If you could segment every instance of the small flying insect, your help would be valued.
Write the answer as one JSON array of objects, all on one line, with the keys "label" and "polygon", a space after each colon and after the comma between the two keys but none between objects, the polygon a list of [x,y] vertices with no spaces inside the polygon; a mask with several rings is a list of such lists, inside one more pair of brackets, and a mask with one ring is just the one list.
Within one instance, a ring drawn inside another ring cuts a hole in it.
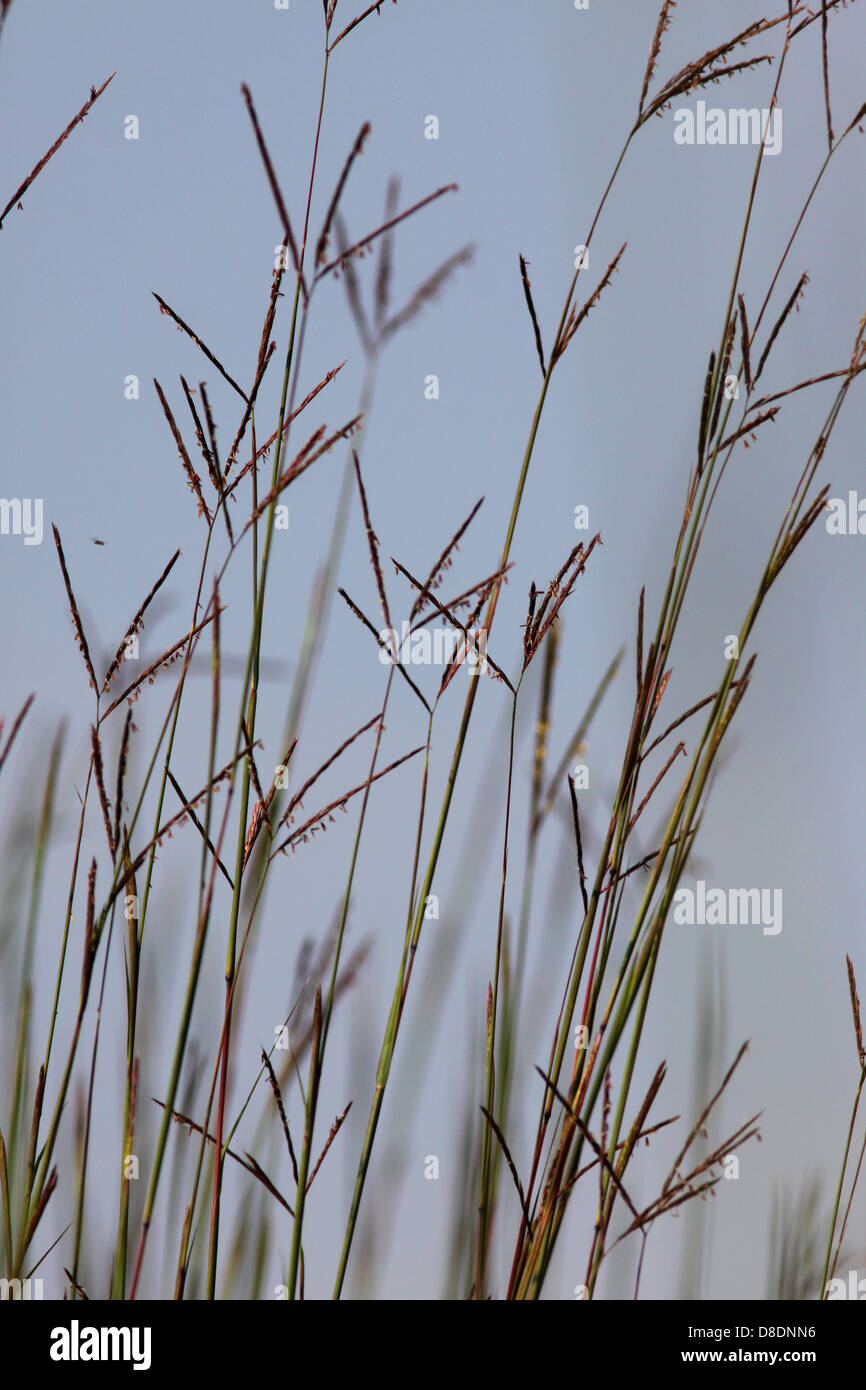
[{"label": "small flying insect", "polygon": [[92,542],[96,545],[100,546],[104,546],[105,542],[103,540],[96,538],[91,538]]}]

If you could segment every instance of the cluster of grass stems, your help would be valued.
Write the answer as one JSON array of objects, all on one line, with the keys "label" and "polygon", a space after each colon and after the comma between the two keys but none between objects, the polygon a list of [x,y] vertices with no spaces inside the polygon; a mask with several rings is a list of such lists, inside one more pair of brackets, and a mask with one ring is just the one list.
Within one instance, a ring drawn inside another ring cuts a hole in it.
[{"label": "cluster of grass stems", "polygon": [[[180,556],[175,552],[137,610],[103,676],[97,674],[57,527],[53,534],[72,624],[94,697],[91,735],[44,1047],[34,1044],[33,975],[45,864],[55,817],[64,730],[52,746],[33,848],[29,906],[24,924],[7,1104],[0,1133],[0,1263],[7,1278],[26,1278],[60,1245],[67,1297],[133,1299],[140,1290],[173,1134],[197,1145],[192,1184],[164,1239],[177,1250],[169,1296],[257,1296],[272,1229],[287,1231],[281,1258],[288,1298],[304,1297],[306,1198],[348,1111],[323,1136],[319,1102],[335,1009],[364,966],[364,948],[348,953],[344,939],[368,808],[379,782],[409,759],[418,776],[418,814],[402,939],[332,1294],[343,1291],[421,940],[482,677],[470,678],[440,805],[431,802],[433,735],[440,703],[456,690],[457,654],[431,696],[398,664],[388,666],[380,707],[317,769],[301,775],[304,721],[356,496],[382,615],[391,627],[389,596],[361,470],[362,424],[370,410],[381,352],[472,256],[467,246],[438,267],[399,310],[391,305],[393,242],[398,225],[453,189],[452,184],[403,209],[392,182],[381,226],[352,242],[340,215],[341,196],[369,134],[363,126],[338,177],[320,229],[310,216],[322,176],[319,153],[332,67],[346,59],[345,41],[382,3],[343,21],[337,0],[323,0],[322,81],[301,230],[291,220],[250,90],[242,94],[283,233],[283,258],[270,287],[251,383],[245,389],[175,309],[157,295],[159,307],[191,340],[239,400],[231,447],[223,459],[206,383],[180,380],[184,428],[160,382],[154,387],[202,521],[202,560],[185,632],[120,692],[124,652]],[[531,586],[521,641],[504,634],[488,667],[508,710],[509,754],[479,1113],[469,1118],[463,1202],[453,1234],[456,1292],[471,1297],[539,1298],[577,1184],[594,1185],[596,1214],[582,1259],[587,1297],[593,1297],[606,1254],[623,1240],[640,1241],[636,1296],[647,1238],[658,1218],[714,1191],[723,1157],[758,1135],[756,1115],[692,1155],[746,1050],[745,1043],[687,1134],[655,1199],[641,1206],[628,1191],[639,1146],[679,1117],[657,1117],[666,1064],[657,1066],[646,1094],[634,1094],[634,1080],[668,914],[699,829],[719,752],[754,675],[753,635],[764,600],[826,506],[818,470],[849,389],[866,364],[863,318],[841,367],[765,395],[759,389],[765,365],[807,283],[788,269],[800,225],[832,160],[866,113],[865,106],[835,135],[825,45],[831,1],[814,14],[800,3],[757,21],[656,86],[656,68],[675,4],[665,0],[656,26],[633,122],[583,241],[589,248],[631,148],[675,98],[767,63],[775,74],[769,107],[777,102],[788,52],[818,22],[821,26],[828,147],[761,303],[748,306],[739,288],[765,151],[759,144],[716,346],[709,359],[667,584],[654,618],[639,597],[634,660],[634,707],[595,867],[585,864],[578,790],[568,771],[623,656],[612,662],[554,768],[548,757],[561,614],[588,566],[601,562],[601,535],[575,547],[544,587]],[[665,707],[677,632],[708,518],[731,458],[766,432],[790,395],[830,380],[836,395],[817,428],[739,632],[739,660],[725,662],[716,690],[679,713]],[[232,1111],[235,1027],[250,949],[278,860],[349,804],[356,813],[337,919],[304,969],[293,1008],[291,1055],[263,1052],[254,1076],[238,1079],[244,1102]],[[298,791],[259,773],[258,691],[277,507],[297,477],[348,441],[329,545],[311,591],[280,745]],[[125,1157],[134,1152],[139,1105],[139,1000],[158,846],[184,821],[200,845],[194,932],[140,1217],[133,1222]],[[573,949],[566,977],[546,990],[558,1003],[538,1084],[538,1122],[525,1164],[508,1147],[536,867],[543,831],[565,795],[575,844]],[[541,378],[502,548],[481,579],[446,601],[440,587],[480,502],[447,543],[426,579],[393,560],[413,594],[412,631],[435,620],[492,634],[549,391],[573,339],[612,281],[626,246],[585,294],[582,268],[571,277],[551,337],[535,307],[525,259],[518,261]],[[82,1285],[94,1088],[109,952],[124,951],[126,987],[125,1096],[117,1133],[116,1201],[116,1234],[105,1288]],[[344,364],[304,389],[304,345],[313,304],[332,278],[342,278],[366,363],[358,410],[341,424],[305,430],[304,418]],[[508,906],[516,728],[524,679],[533,661],[542,662],[522,885],[512,950]],[[186,1114],[183,1086],[205,946],[215,931],[225,940],[225,984],[221,1026],[197,1114]],[[248,647],[229,747],[220,731],[225,701],[220,617],[225,574],[243,550],[250,565]],[[857,1115],[866,1067],[853,965],[847,961],[859,1076],[823,1263],[811,1295],[821,1296],[839,1258],[866,1145],[855,1160]],[[208,763],[195,787],[181,787],[176,767],[191,659],[203,641],[212,658]],[[138,786],[129,785],[134,701],[164,671],[175,681]],[[372,742],[367,777],[309,815],[300,808],[323,773],[366,735]],[[394,685],[403,680],[420,708],[418,745],[383,767],[382,737]],[[78,1068],[84,1080],[74,1115],[76,1170],[71,1188],[59,1181],[58,1146]],[[254,1155],[274,1134],[285,1147],[292,1183],[285,1194]],[[0,225],[104,90],[100,85],[3,209]],[[634,858],[634,830],[650,803],[664,805],[660,843]],[[263,381],[282,361],[278,416],[263,431],[256,402]],[[237,1211],[226,1213],[222,1187],[227,1162],[244,1169],[249,1188]],[[64,1057],[54,1044],[60,1000],[78,990],[75,1023]],[[232,1142],[252,1100],[266,1099],[250,1150],[239,1154]],[[507,1224],[508,1269],[491,1269],[493,1227]],[[356,263],[369,251],[379,255],[369,308]],[[26,720],[32,696],[0,742],[0,772]],[[70,1219],[49,1246],[38,1239],[61,1200]],[[105,847],[85,863],[85,827],[101,821]],[[378,642],[377,625],[342,588],[348,608]],[[264,1225],[253,1222],[252,1191],[270,1204]],[[201,1279],[188,1286],[194,1249],[201,1249]],[[743,386],[738,402],[723,389],[732,372]],[[230,504],[245,498],[246,520],[233,524]],[[104,743],[110,725],[118,751],[111,769]],[[776,54],[753,52],[778,38]]]}]

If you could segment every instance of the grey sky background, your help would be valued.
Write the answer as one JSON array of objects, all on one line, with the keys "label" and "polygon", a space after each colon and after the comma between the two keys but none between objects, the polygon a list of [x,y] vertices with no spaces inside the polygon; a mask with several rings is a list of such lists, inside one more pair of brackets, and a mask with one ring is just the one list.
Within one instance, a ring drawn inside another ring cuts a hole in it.
[{"label": "grey sky background", "polygon": [[[182,421],[179,374],[208,386],[224,456],[239,420],[232,392],[150,297],[159,291],[244,385],[253,373],[280,228],[239,90],[249,83],[295,225],[302,217],[321,74],[321,4],[302,0],[280,13],[269,3],[15,3],[0,43],[0,188],[13,190],[96,86],[116,70],[111,86],[4,224],[0,241],[2,496],[45,498],[45,543],[0,537],[2,714],[10,718],[33,688],[39,695],[5,781],[5,828],[37,801],[57,720],[70,721],[39,939],[40,1022],[49,1007],[92,710],[49,531],[56,523],[99,668],[176,546],[184,550],[140,649],[148,661],[185,631],[204,535],[151,382],[157,376]],[[383,355],[362,453],[369,503],[383,553],[424,574],[480,495],[487,499],[444,586],[455,593],[495,568],[538,392],[539,371],[517,267],[525,254],[546,346],[553,338],[573,262],[633,118],[658,11],[654,3],[510,3],[401,0],[362,24],[332,58],[312,227],[316,235],[337,174],[363,120],[373,131],[341,204],[353,237],[379,224],[389,176],[401,176],[400,207],[453,180],[461,187],[407,223],[396,236],[395,305],[460,245],[475,243],[475,260]],[[863,986],[864,536],[830,537],[820,523],[768,599],[756,632],[758,663],[684,883],[783,889],[784,929],[668,927],[635,1090],[668,1058],[658,1113],[694,1121],[693,1083],[702,981],[724,999],[721,1053],[713,1060],[712,1089],[744,1038],[752,1044],[710,1133],[718,1139],[760,1109],[762,1134],[707,1209],[702,1273],[683,1263],[685,1219],[660,1222],[647,1244],[642,1296],[765,1297],[772,1195],[819,1175],[827,1212],[857,1076],[843,957],[850,952]],[[752,147],[679,147],[670,111],[638,133],[600,222],[583,288],[592,289],[624,240],[622,267],[555,373],[489,651],[509,671],[516,669],[529,582],[547,583],[575,544],[574,507],[584,502],[604,541],[567,608],[559,661],[550,756],[557,761],[606,665],[624,642],[628,653],[587,746],[586,849],[593,872],[632,710],[635,612],[642,583],[654,628],[692,462],[707,354],[718,342],[754,159]],[[372,1297],[439,1297],[464,1113],[481,1085],[484,1006],[494,949],[505,786],[505,690],[488,681],[480,692],[436,883],[441,919],[427,924],[366,1199],[349,1291]],[[371,957],[337,1020],[320,1109],[322,1134],[351,1097],[355,1108],[310,1196],[307,1293],[330,1292],[402,939],[421,763],[387,778],[372,801],[350,918],[350,945],[372,936]],[[832,384],[796,395],[752,449],[735,453],[705,537],[666,698],[670,718],[717,686],[725,634],[738,631],[787,503],[833,395]],[[803,269],[811,280],[766,369],[766,391],[847,364],[866,297],[863,139],[855,132],[834,159],[783,272],[765,325],[771,325]],[[301,937],[320,939],[340,902],[355,811],[279,866],[262,918],[233,1058],[236,1105],[287,1007]],[[260,695],[261,767],[278,761],[295,654],[314,572],[327,544],[345,455],[337,450],[290,489],[291,529],[276,536],[264,651],[276,664]],[[794,44],[782,81],[783,151],[764,161],[740,289],[757,308],[826,150],[818,24]],[[532,1121],[579,902],[567,822],[554,816],[538,873],[513,1148],[525,1166]],[[190,951],[198,846],[188,828],[161,852],[153,918],[138,1143],[147,1173],[169,1054]],[[385,675],[371,639],[336,600],[297,756],[304,776],[379,707]],[[364,362],[340,281],[321,287],[304,349],[304,390],[344,359],[348,364],[292,436],[298,447],[322,421],[334,428],[356,413]],[[109,1117],[123,1098],[122,961],[114,941],[100,1056],[87,1275],[98,1285],[117,1206],[96,1200],[117,1169]],[[680,2],[661,53],[658,82],[759,16],[760,5]],[[854,5],[829,24],[834,124],[841,131],[861,104],[866,11]],[[861,385],[851,391],[820,476],[838,497],[862,489],[865,412]],[[523,695],[508,909],[518,912],[538,672]],[[210,1067],[220,1022],[225,915],[218,912],[193,1029]],[[592,1191],[564,1230],[546,1294],[567,1299],[584,1275]],[[199,785],[207,744],[208,680],[190,681],[179,746],[184,785]],[[378,605],[356,504],[338,579],[370,615]],[[462,673],[436,722],[431,818],[437,810],[464,698]],[[399,681],[387,723],[387,760],[424,741],[419,708]],[[246,652],[247,554],[225,584],[224,651]],[[774,75],[769,65],[703,93],[709,106],[765,106]],[[171,678],[141,697],[132,783],[142,774]],[[681,1130],[642,1154],[633,1194],[650,1199],[676,1152]],[[289,308],[284,299],[258,429],[274,428]],[[602,1295],[629,1297],[638,1248],[630,1244],[607,1268]],[[361,741],[322,787],[333,795],[365,777],[370,745]],[[519,1210],[506,1192],[494,1289],[501,1294]],[[431,1023],[424,1011],[430,965],[453,962],[449,988]],[[268,1286],[281,1281],[289,1227],[277,1220]],[[408,617],[410,592],[387,566],[393,616]],[[239,681],[226,683],[222,737],[231,738]],[[21,867],[5,865],[4,912],[13,915]],[[426,1154],[440,1156],[440,1181],[423,1180]],[[862,1201],[851,1233],[863,1270]],[[73,1023],[74,988],[59,1019],[62,1041]],[[62,1242],[47,1291],[62,1292]],[[781,28],[751,50],[779,54]],[[123,399],[127,374],[140,377],[141,399]],[[157,1241],[147,1263],[151,1289],[161,1272]],[[426,115],[439,116],[439,141],[423,138]],[[124,139],[126,115],[139,116],[140,140]],[[440,399],[424,399],[428,374],[440,377]],[[7,1003],[13,953],[0,954]],[[373,258],[358,264],[369,297]]]}]

